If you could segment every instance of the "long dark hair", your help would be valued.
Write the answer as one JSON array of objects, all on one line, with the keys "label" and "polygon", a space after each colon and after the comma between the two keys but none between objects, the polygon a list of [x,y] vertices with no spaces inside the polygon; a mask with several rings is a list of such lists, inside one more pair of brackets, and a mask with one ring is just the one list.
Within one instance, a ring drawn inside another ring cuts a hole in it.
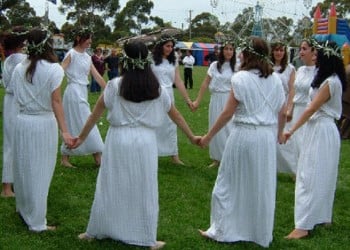
[{"label": "long dark hair", "polygon": [[233,49],[233,55],[229,62],[230,63],[230,67],[233,73],[235,69],[236,60],[236,56],[235,47],[233,43],[227,43],[220,47],[220,51],[218,56],[217,67],[218,70],[221,74],[221,70],[222,66],[225,62],[224,52],[224,48],[228,45],[232,45]]},{"label": "long dark hair", "polygon": [[280,68],[279,73],[283,73],[286,68],[288,64],[288,59],[287,46],[285,44],[278,42],[276,42],[271,44],[271,49],[270,58],[274,65],[276,62],[274,56],[274,50],[282,48],[284,52],[284,54],[283,58],[282,58],[280,63],[281,69]]},{"label": "long dark hair", "polygon": [[257,69],[260,71],[260,75],[258,76],[266,78],[273,73],[272,65],[269,61],[269,48],[266,42],[262,39],[258,37],[250,37],[250,44],[248,48],[243,48],[243,61],[241,65],[241,70],[246,70]]},{"label": "long dark hair", "polygon": [[[162,35],[160,39],[155,45],[153,49],[153,58],[155,65],[158,65],[162,63],[163,55],[163,45],[167,43],[167,42],[171,42],[173,43],[173,47],[175,47],[175,42],[174,38],[168,35]],[[175,64],[176,60],[176,58],[175,53],[174,48],[167,58],[170,64]]]},{"label": "long dark hair", "polygon": [[320,48],[317,48],[317,60],[318,70],[311,84],[311,88],[319,88],[322,83],[330,76],[334,74],[337,74],[341,82],[343,91],[345,91],[347,86],[346,85],[346,77],[344,64],[340,54],[340,50],[335,42],[324,42],[320,44]]},{"label": "long dark hair", "polygon": [[22,48],[25,46],[25,42],[27,38],[28,33],[26,28],[22,26],[16,26],[12,28],[11,31],[8,31],[3,34],[3,39],[2,43],[7,55],[11,54],[13,50],[20,48]]},{"label": "long dark hair", "polygon": [[36,69],[37,63],[40,60],[45,60],[51,63],[55,63],[59,61],[54,51],[53,46],[53,41],[48,32],[49,31],[43,30],[40,28],[33,28],[28,34],[27,41],[28,59],[30,60],[30,64],[26,72],[26,76],[27,80],[31,83]]},{"label": "long dark hair", "polygon": [[[137,103],[148,100],[152,100],[158,98],[160,94],[160,85],[150,66],[150,62],[147,62],[148,52],[147,46],[141,41],[133,41],[125,44],[124,49],[126,56],[132,60],[127,60],[124,68],[123,66],[122,73],[122,77],[119,95],[125,99]],[[134,61],[132,59],[140,60],[142,62],[142,67],[140,67],[141,64]]]}]

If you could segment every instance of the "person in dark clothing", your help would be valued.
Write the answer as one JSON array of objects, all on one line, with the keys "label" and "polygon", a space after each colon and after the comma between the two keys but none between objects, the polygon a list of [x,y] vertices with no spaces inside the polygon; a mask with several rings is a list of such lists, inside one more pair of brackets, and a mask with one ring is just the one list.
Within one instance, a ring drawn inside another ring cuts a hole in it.
[{"label": "person in dark clothing", "polygon": [[215,45],[214,47],[214,51],[205,56],[204,60],[207,61],[208,61],[208,65],[209,65],[213,62],[218,60],[218,56],[220,51],[219,46]]},{"label": "person in dark clothing", "polygon": [[[103,77],[105,70],[104,57],[103,59],[102,49],[100,48],[96,48],[94,55],[92,55],[92,61],[95,67],[99,74]],[[101,88],[92,75],[91,80],[90,92],[100,92],[101,90]]]},{"label": "person in dark clothing", "polygon": [[113,48],[111,51],[111,55],[105,58],[105,63],[107,70],[108,78],[109,80],[113,79],[113,78],[118,76],[118,75],[119,57],[118,57],[116,49]]}]

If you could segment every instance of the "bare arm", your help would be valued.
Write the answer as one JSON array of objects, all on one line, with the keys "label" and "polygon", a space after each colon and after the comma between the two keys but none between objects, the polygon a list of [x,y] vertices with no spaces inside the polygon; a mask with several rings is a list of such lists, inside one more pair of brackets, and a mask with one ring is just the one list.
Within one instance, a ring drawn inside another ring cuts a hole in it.
[{"label": "bare arm", "polygon": [[289,121],[292,119],[293,105],[293,101],[295,93],[294,83],[295,79],[295,70],[293,70],[290,76],[289,83],[288,81],[288,85],[289,93],[288,91],[286,110],[285,114],[288,122]]},{"label": "bare arm", "polygon": [[194,108],[197,109],[199,106],[204,94],[208,87],[212,78],[208,75],[206,75],[206,76],[202,83],[196,99],[193,103]]},{"label": "bare arm", "polygon": [[106,85],[106,83],[104,79],[99,73],[96,69],[94,65],[92,64],[91,63],[91,68],[90,70],[92,75],[97,82],[101,87],[102,88],[104,89]]},{"label": "bare arm", "polygon": [[235,99],[234,94],[232,89],[223,111],[222,112],[217,119],[213,126],[209,131],[202,139],[200,143],[202,147],[206,146],[208,145],[210,141],[221,128],[225,126],[227,122],[231,119],[238,105],[238,101]]},{"label": "bare arm", "polygon": [[287,140],[291,137],[294,132],[301,127],[304,123],[308,121],[308,120],[322,105],[328,101],[330,97],[330,92],[329,85],[327,82],[325,85],[321,87],[315,97],[307,107],[299,118],[289,131],[284,134]]},{"label": "bare arm", "polygon": [[69,54],[61,63],[62,68],[63,68],[65,71],[71,62],[71,55]]},{"label": "bare arm", "polygon": [[177,67],[176,66],[175,73],[175,84],[177,88],[180,92],[183,97],[188,105],[191,109],[191,110],[193,109],[193,105],[191,99],[190,99],[184,84],[180,76],[179,68]]},{"label": "bare arm", "polygon": [[69,134],[67,126],[65,120],[62,102],[61,95],[61,88],[59,87],[53,91],[51,95],[51,102],[52,108],[58,124],[58,126],[61,132],[61,135],[66,145],[72,145],[73,141],[72,142],[73,139],[71,135]]},{"label": "bare arm", "polygon": [[175,106],[172,104],[170,109],[168,113],[169,116],[173,121],[185,134],[190,140],[193,144],[198,144],[200,137],[196,136],[194,136],[190,128],[186,122],[184,118],[181,113],[177,110]]}]

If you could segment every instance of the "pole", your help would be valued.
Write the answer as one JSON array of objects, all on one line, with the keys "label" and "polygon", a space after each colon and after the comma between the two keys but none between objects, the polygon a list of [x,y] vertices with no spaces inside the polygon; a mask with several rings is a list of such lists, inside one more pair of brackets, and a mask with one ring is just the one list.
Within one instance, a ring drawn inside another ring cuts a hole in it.
[{"label": "pole", "polygon": [[192,11],[194,10],[189,10],[189,40],[191,40],[192,34],[192,28],[191,30],[192,24]]}]

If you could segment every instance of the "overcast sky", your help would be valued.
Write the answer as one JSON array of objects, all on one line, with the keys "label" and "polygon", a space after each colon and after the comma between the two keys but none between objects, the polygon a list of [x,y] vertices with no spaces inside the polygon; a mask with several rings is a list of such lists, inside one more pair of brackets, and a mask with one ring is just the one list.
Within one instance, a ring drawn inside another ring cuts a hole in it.
[{"label": "overcast sky", "polygon": [[[166,22],[170,21],[173,26],[180,28],[188,28],[188,22],[191,10],[192,18],[203,12],[208,12],[217,16],[222,24],[228,21],[233,22],[236,16],[241,13],[244,8],[253,7],[259,2],[263,7],[263,17],[270,17],[275,18],[279,16],[286,16],[296,20],[301,19],[304,15],[308,15],[309,11],[304,5],[302,0],[219,0],[153,0],[154,6],[151,13],[152,16],[158,16]],[[59,13],[57,9],[61,2],[60,0],[57,0],[57,6],[49,2],[49,18],[54,21],[59,28],[66,22],[65,16]],[[46,0],[26,0],[35,10],[38,16],[43,16],[45,11],[45,4]],[[127,0],[120,0],[120,5],[122,9],[125,5]],[[217,6],[213,7],[210,2],[217,2]],[[315,4],[319,1],[313,0],[312,3]]]}]

